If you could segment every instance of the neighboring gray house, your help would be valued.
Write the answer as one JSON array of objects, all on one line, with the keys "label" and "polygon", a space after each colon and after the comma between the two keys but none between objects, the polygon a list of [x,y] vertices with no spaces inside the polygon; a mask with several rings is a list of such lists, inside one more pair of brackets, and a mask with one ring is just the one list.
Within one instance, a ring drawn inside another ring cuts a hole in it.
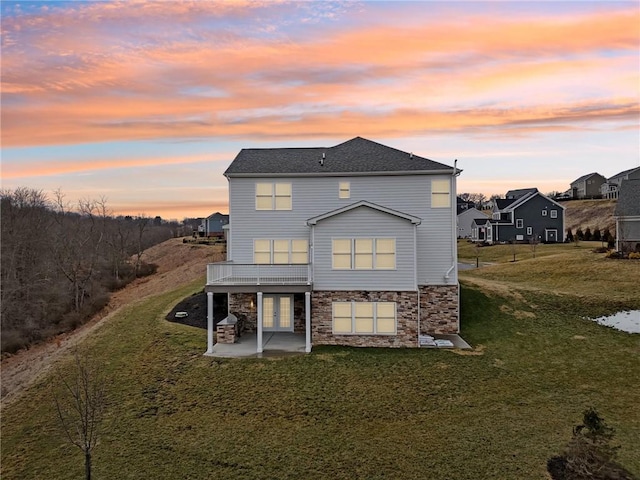
[{"label": "neighboring gray house", "polygon": [[597,172],[593,172],[582,176],[570,183],[570,188],[572,199],[598,198],[602,195],[601,190],[601,186],[608,180],[603,176]]},{"label": "neighboring gray house", "polygon": [[229,215],[222,214],[218,212],[215,213],[202,220],[198,230],[200,236],[211,237],[223,237],[223,227],[229,223]]},{"label": "neighboring gray house", "polygon": [[564,238],[564,207],[535,189],[529,189],[529,192],[515,199],[499,199],[495,201],[491,219],[478,219],[472,221],[471,240],[475,242],[500,243],[507,242],[523,242],[538,241],[548,243],[562,242]]},{"label": "neighboring gray house", "polygon": [[635,179],[631,180],[623,180],[620,187],[619,196],[614,213],[616,221],[616,249],[623,252],[640,251],[640,179]]},{"label": "neighboring gray house", "polygon": [[526,188],[524,189],[517,189],[508,191],[505,195],[505,199],[508,200],[514,200],[530,193],[533,193],[538,192],[538,188]]},{"label": "neighboring gray house", "polygon": [[419,347],[419,335],[429,333],[455,333],[459,331],[459,289],[457,271],[456,217],[456,179],[459,169],[357,137],[334,147],[242,149],[224,173],[229,183],[230,222],[228,227],[227,262],[208,264],[206,289],[209,305],[208,354],[213,351],[212,299],[214,293],[228,293],[228,312],[243,320],[245,330],[257,333],[257,351],[261,353],[263,332],[298,332],[306,334],[306,351],[320,344],[390,347]]},{"label": "neighboring gray house", "polygon": [[472,223],[474,219],[488,219],[487,215],[484,214],[475,208],[468,208],[466,209],[458,209],[457,222],[457,228],[458,226],[457,234],[458,238],[470,238],[472,231]]},{"label": "neighboring gray house", "polygon": [[635,180],[640,179],[640,167],[635,167],[621,172],[609,178],[606,182],[601,185],[601,194],[603,198],[610,199],[617,199],[621,182],[624,180]]}]

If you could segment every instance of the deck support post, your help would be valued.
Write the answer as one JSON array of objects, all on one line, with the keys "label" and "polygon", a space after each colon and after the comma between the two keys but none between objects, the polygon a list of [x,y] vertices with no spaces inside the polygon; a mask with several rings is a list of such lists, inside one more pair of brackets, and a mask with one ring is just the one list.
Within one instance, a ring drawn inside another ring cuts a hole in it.
[{"label": "deck support post", "polygon": [[257,292],[257,353],[263,353],[263,292]]},{"label": "deck support post", "polygon": [[213,344],[214,346],[213,337],[213,292],[207,292],[207,333],[208,331],[207,340],[207,349],[206,354],[213,354]]},{"label": "deck support post", "polygon": [[305,352],[310,354],[311,350],[311,292],[307,291],[305,294],[305,337],[306,335],[305,344]]}]

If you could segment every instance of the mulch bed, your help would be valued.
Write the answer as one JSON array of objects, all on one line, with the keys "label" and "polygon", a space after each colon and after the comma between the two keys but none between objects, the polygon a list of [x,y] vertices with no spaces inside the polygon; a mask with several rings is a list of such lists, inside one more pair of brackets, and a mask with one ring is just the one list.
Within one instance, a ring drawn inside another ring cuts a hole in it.
[{"label": "mulch bed", "polygon": [[[174,306],[170,313],[165,317],[168,321],[198,328],[207,329],[207,294],[203,291],[187,297]],[[227,316],[227,298],[226,294],[214,294],[213,299],[213,304],[214,324],[216,324]],[[176,312],[186,312],[188,316],[180,318],[176,318]]]}]

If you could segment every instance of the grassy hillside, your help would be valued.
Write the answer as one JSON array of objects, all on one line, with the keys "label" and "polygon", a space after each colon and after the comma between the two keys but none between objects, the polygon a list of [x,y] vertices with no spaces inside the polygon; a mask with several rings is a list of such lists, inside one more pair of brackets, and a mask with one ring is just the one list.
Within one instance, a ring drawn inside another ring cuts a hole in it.
[{"label": "grassy hillside", "polygon": [[566,228],[571,228],[573,232],[579,227],[584,231],[588,226],[592,231],[596,228],[603,230],[608,227],[610,232],[615,235],[615,221],[613,217],[613,213],[615,209],[616,200],[574,200],[561,203],[565,208],[565,222]]},{"label": "grassy hillside", "polygon": [[[623,283],[609,287],[609,273],[614,270],[627,277],[640,270],[624,270],[623,262],[604,264],[585,249],[567,250],[532,260],[500,265],[465,274],[462,293],[462,335],[475,349],[470,352],[404,349],[315,348],[311,355],[258,359],[214,359],[202,356],[206,342],[206,331],[164,321],[162,316],[179,300],[201,288],[202,280],[129,308],[85,342],[110,376],[108,418],[104,435],[94,457],[95,478],[141,479],[210,478],[228,479],[297,478],[359,478],[546,479],[546,459],[560,451],[585,408],[593,405],[617,431],[621,463],[639,475],[640,410],[637,406],[640,369],[638,336],[619,332],[582,319],[593,311],[612,311],[624,305],[639,306],[640,299],[612,291],[628,289]],[[2,479],[82,478],[81,452],[67,445],[57,429],[51,395],[60,387],[50,378],[44,378],[22,399],[2,411]],[[535,275],[525,275],[535,266],[568,278],[594,266],[606,271],[593,279],[600,287],[584,298],[581,284],[568,283],[563,294],[551,293]],[[518,278],[516,287],[503,288],[504,275]],[[566,253],[573,261],[547,261]]]}]

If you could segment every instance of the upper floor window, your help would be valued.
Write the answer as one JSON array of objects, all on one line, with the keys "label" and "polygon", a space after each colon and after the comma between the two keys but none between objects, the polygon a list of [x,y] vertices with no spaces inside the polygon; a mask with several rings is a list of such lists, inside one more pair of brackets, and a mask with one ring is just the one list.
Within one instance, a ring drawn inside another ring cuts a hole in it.
[{"label": "upper floor window", "polygon": [[304,264],[308,263],[308,241],[304,239],[254,239],[254,264]]},{"label": "upper floor window", "polygon": [[349,199],[350,197],[350,182],[346,181],[347,182],[339,182],[339,198],[342,199]]},{"label": "upper floor window", "polygon": [[357,269],[361,270],[388,269],[395,269],[395,239],[391,238],[356,238],[354,239],[333,239],[332,249],[333,265],[333,269],[344,269],[348,270]]},{"label": "upper floor window", "polygon": [[547,210],[542,210],[541,214],[543,215],[541,216],[547,216]]},{"label": "upper floor window", "polygon": [[516,228],[523,228],[523,219],[516,219]]},{"label": "upper floor window", "polygon": [[292,210],[292,187],[290,183],[256,183],[256,210]]},{"label": "upper floor window", "polygon": [[550,213],[550,217],[553,218],[557,218],[557,210],[551,210]]},{"label": "upper floor window", "polygon": [[432,208],[444,208],[450,206],[450,180],[437,180],[435,179],[431,181],[431,204]]}]

